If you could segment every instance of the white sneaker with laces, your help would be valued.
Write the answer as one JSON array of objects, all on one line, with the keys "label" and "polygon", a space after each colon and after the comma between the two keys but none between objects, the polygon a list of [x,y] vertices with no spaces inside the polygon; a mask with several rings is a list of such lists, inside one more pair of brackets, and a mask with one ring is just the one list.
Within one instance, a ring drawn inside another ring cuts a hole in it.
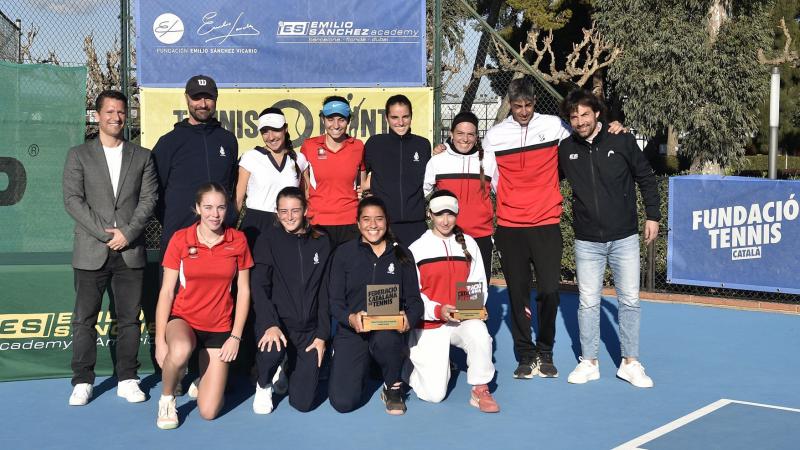
[{"label": "white sneaker with laces", "polygon": [[273,403],[272,398],[273,390],[272,383],[263,388],[256,383],[256,390],[253,403],[253,411],[257,414],[268,414],[272,412],[273,408]]},{"label": "white sneaker with laces", "polygon": [[597,380],[600,378],[599,363],[596,359],[594,364],[591,360],[579,357],[579,363],[573,371],[568,375],[568,382],[574,384],[583,384],[589,381]]},{"label": "white sneaker with laces", "polygon": [[139,387],[140,380],[136,379],[127,379],[119,382],[117,388],[117,396],[124,398],[131,403],[137,403],[146,401],[146,396]]},{"label": "white sneaker with laces", "polygon": [[194,380],[193,380],[188,389],[187,394],[190,398],[196,399],[198,396],[198,392],[200,381],[200,377],[199,377]]},{"label": "white sneaker with laces", "polygon": [[163,396],[163,394],[159,400],[158,406],[157,427],[165,430],[178,428],[179,423],[176,406],[176,400],[174,396]]},{"label": "white sneaker with laces", "polygon": [[92,397],[93,389],[92,384],[88,383],[79,383],[74,386],[73,390],[69,399],[69,405],[74,406],[82,406],[87,404]]},{"label": "white sneaker with laces", "polygon": [[650,388],[654,386],[653,380],[645,374],[645,369],[639,361],[634,361],[630,363],[626,363],[624,358],[617,372],[617,377],[629,382],[635,387],[644,388]]}]

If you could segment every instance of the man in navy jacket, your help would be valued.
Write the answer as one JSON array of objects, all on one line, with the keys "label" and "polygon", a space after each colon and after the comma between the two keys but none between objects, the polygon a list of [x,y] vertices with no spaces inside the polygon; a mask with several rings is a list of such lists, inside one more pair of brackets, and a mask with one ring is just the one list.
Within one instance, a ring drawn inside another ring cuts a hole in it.
[{"label": "man in navy jacket", "polygon": [[[188,80],[185,91],[189,117],[174,125],[174,129],[160,138],[153,149],[153,155],[160,185],[160,200],[157,215],[163,227],[161,242],[162,254],[173,233],[179,229],[187,227],[197,220],[194,212],[195,194],[198,187],[207,182],[218,182],[232,194],[237,171],[238,145],[235,135],[221,127],[220,122],[215,117],[218,92],[214,79],[204,75],[197,75]],[[232,225],[235,208],[230,207],[228,211],[227,223]]]}]

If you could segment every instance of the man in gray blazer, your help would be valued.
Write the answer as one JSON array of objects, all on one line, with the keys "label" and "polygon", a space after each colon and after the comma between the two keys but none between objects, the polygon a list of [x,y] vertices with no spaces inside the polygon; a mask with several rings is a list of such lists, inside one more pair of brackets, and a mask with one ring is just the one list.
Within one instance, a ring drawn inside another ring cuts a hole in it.
[{"label": "man in gray blazer", "polygon": [[122,139],[128,99],[119,91],[104,91],[98,97],[95,104],[99,125],[99,138],[69,149],[63,175],[63,194],[66,211],[75,220],[73,260],[76,300],[73,318],[72,394],[69,400],[69,405],[85,405],[91,399],[96,359],[96,323],[104,293],[110,283],[117,323],[116,356],[117,394],[130,402],[144,402],[145,396],[138,386],[138,353],[140,334],[140,308],[146,258],[143,231],[154,210],[157,199],[157,178],[150,151]]}]

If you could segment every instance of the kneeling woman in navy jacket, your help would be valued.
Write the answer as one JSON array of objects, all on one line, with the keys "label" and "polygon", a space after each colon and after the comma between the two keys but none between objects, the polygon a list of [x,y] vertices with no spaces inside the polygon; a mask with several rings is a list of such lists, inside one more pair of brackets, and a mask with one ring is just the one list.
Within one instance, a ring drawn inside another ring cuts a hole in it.
[{"label": "kneeling woman in navy jacket", "polygon": [[[339,412],[351,412],[361,405],[364,382],[367,377],[371,358],[380,366],[384,382],[381,397],[386,406],[386,412],[393,415],[402,415],[406,409],[402,392],[401,371],[406,347],[405,334],[421,319],[424,309],[421,299],[415,265],[410,252],[397,244],[389,228],[385,204],[378,197],[368,197],[361,200],[358,206],[357,225],[361,236],[338,247],[332,259],[330,272],[329,295],[331,313],[340,325],[333,342],[334,353],[329,384],[329,397],[332,406]],[[366,314],[366,289],[368,284],[398,284],[400,288],[400,311],[406,316],[405,329],[399,331],[389,330],[365,332],[362,327],[362,316]]]},{"label": "kneeling woman in navy jacket", "polygon": [[319,370],[325,350],[325,343],[331,333],[326,288],[322,285],[331,248],[328,237],[315,230],[305,219],[307,204],[302,191],[295,187],[286,187],[278,193],[276,203],[277,219],[281,225],[264,230],[254,250],[256,264],[252,272],[251,292],[255,313],[255,335],[259,339],[257,356],[258,378],[253,405],[254,413],[267,414],[273,410],[271,380],[282,360],[287,356],[288,389],[289,403],[296,409],[303,412],[309,411],[313,406],[318,380]]}]

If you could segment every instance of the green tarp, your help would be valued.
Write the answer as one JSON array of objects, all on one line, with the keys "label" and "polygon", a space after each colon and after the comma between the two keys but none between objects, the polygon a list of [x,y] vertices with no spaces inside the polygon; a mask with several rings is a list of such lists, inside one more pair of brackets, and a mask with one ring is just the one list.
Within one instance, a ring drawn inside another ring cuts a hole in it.
[{"label": "green tarp", "polygon": [[[49,65],[20,65],[0,61],[0,234],[0,374],[0,380],[70,376],[71,349],[71,314],[74,303],[73,276],[70,261],[74,223],[64,210],[61,185],[63,167],[67,149],[84,141],[86,114],[86,69],[82,67],[60,67]],[[98,324],[98,374],[110,374],[113,367],[111,363],[114,351],[115,326],[107,297]],[[152,369],[149,346],[145,341],[140,349],[144,370]],[[154,270],[151,264],[148,277],[150,286],[155,283]],[[148,286],[148,300],[154,301],[154,291]]]}]

